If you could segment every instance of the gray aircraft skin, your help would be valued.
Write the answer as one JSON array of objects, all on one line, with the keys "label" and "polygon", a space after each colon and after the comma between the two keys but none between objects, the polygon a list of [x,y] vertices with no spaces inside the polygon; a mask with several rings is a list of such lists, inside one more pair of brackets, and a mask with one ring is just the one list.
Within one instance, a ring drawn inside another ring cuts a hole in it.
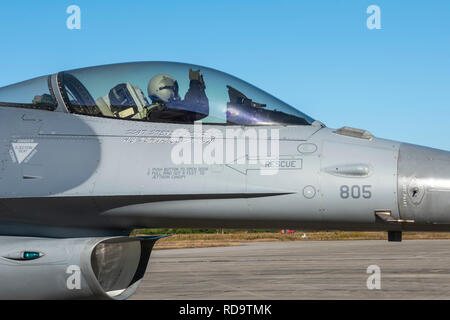
[{"label": "gray aircraft skin", "polygon": [[[349,128],[331,129],[247,83],[224,73],[200,66],[165,62],[141,62],[95,67],[62,72],[0,88],[0,299],[66,299],[77,298],[124,299],[134,293],[145,271],[153,245],[159,237],[129,238],[129,233],[136,228],[288,228],[306,230],[347,230],[388,231],[391,240],[401,240],[401,231],[450,231],[450,152],[378,138],[364,130]],[[265,160],[261,156],[256,164],[240,160],[239,153],[229,161],[210,163],[196,161],[176,165],[173,160],[173,132],[181,129],[190,133],[189,140],[204,148],[212,143],[207,132],[216,132],[215,142],[224,145],[230,141],[229,130],[234,130],[231,140],[245,143],[244,160],[249,160],[251,141],[278,142],[280,158]],[[156,113],[156,96],[150,96],[150,80],[160,74],[176,80],[177,104]],[[206,115],[187,95],[182,99],[182,93],[189,90],[193,96],[206,93]],[[115,95],[120,98],[123,91],[130,102],[111,102]],[[275,168],[276,174],[263,174],[264,167]],[[263,129],[268,134],[262,137],[249,134]],[[195,129],[201,121],[200,133]]]}]

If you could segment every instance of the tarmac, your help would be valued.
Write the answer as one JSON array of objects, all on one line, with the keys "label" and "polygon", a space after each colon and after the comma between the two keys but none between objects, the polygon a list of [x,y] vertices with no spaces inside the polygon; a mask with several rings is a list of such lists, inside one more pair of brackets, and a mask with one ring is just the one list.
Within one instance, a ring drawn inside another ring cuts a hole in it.
[{"label": "tarmac", "polygon": [[[346,240],[344,241],[309,241],[244,243],[240,246],[184,249],[154,250],[144,278],[132,299],[223,299],[227,300],[236,299],[362,299],[450,299],[450,240],[405,240],[401,242],[390,242],[378,240]],[[371,273],[378,267],[372,267],[368,270],[368,266],[379,266],[379,273]]]}]

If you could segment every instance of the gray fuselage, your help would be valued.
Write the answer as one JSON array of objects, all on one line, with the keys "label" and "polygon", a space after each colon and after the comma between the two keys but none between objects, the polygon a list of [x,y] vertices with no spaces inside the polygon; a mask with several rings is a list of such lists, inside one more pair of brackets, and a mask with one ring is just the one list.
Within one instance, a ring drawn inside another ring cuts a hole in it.
[{"label": "gray fuselage", "polygon": [[[325,230],[333,229],[352,230],[400,230],[450,231],[450,153],[377,138],[351,129],[332,130],[317,122],[312,125],[272,126],[257,126],[256,129],[278,130],[280,156],[275,165],[279,171],[272,175],[261,174],[261,168],[247,163],[228,162],[221,164],[174,164],[171,156],[174,145],[171,136],[174,130],[183,128],[192,133],[194,125],[162,123],[95,117],[58,112],[7,107],[0,107],[0,234],[7,235],[67,237],[128,234],[132,229],[142,227],[251,228],[287,228]],[[242,134],[236,133],[235,140],[244,139],[250,144],[252,137],[245,137],[246,126],[202,125],[203,132],[213,128],[223,133],[224,140],[228,129],[241,129]]]}]

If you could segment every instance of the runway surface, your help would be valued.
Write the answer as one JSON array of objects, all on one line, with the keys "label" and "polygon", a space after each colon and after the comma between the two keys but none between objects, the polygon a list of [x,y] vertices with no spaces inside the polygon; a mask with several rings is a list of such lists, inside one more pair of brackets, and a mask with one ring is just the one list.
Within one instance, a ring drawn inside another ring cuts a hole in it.
[{"label": "runway surface", "polygon": [[[241,246],[187,249],[157,250],[153,251],[147,272],[133,299],[450,299],[450,240],[407,240],[400,243],[366,240],[364,241],[314,241],[247,243]],[[378,265],[381,271],[381,290],[368,290],[367,285],[368,274],[366,269],[371,265]]]}]

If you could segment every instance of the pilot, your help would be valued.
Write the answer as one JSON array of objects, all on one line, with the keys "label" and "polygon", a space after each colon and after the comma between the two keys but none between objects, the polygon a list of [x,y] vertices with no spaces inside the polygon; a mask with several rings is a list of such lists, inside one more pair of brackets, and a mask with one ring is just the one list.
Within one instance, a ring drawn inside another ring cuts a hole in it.
[{"label": "pilot", "polygon": [[209,114],[209,103],[205,91],[206,87],[203,79],[203,75],[200,74],[200,70],[194,71],[190,68],[189,75],[190,83],[189,88],[183,101],[179,95],[179,87],[177,81],[167,74],[158,74],[149,81],[148,88],[148,97],[152,100],[152,104],[147,109],[147,119],[154,120],[162,121],[166,120],[178,122],[192,122],[203,118]]},{"label": "pilot", "polygon": [[170,75],[166,74],[158,74],[149,81],[148,88],[148,95],[152,102],[152,103],[148,109],[151,110],[162,110],[166,108],[167,103],[175,102],[181,100],[178,91],[179,87],[177,81],[173,79]]}]

